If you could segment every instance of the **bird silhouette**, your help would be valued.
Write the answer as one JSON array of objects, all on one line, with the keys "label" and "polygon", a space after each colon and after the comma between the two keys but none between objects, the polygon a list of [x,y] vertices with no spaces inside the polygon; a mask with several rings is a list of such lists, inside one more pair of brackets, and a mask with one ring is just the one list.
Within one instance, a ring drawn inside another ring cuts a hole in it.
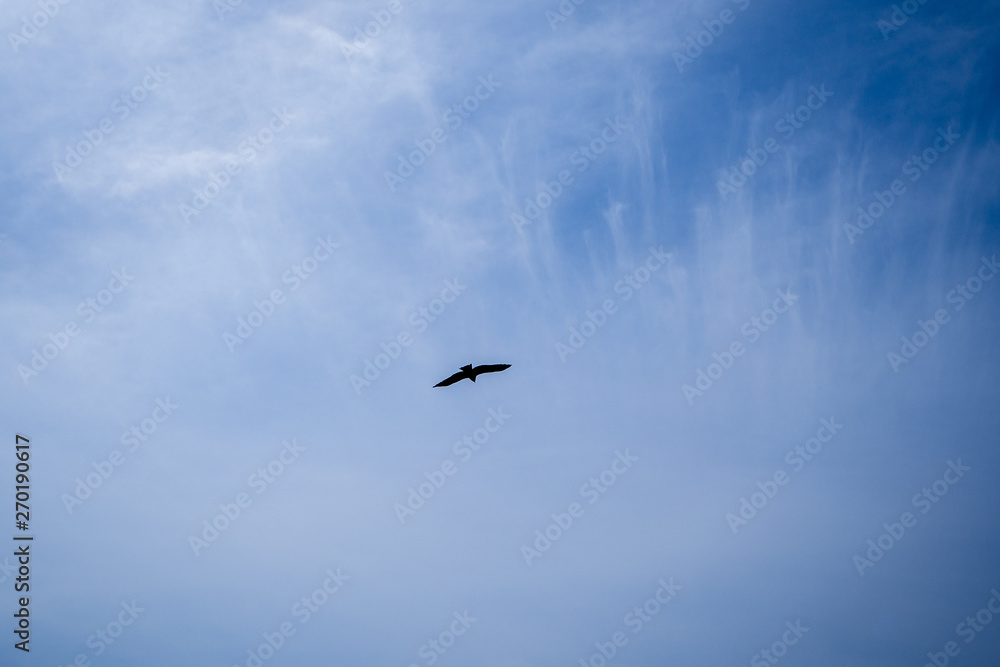
[{"label": "bird silhouette", "polygon": [[461,367],[460,372],[454,374],[448,378],[433,386],[436,387],[442,387],[451,385],[463,379],[469,379],[474,383],[478,375],[485,373],[499,372],[510,368],[511,364],[501,364],[481,365],[474,367],[470,364]]}]

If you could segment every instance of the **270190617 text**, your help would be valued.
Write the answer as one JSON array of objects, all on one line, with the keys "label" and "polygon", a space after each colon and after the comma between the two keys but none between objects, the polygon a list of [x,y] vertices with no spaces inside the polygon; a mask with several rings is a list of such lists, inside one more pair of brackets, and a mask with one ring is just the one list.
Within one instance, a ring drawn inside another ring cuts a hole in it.
[{"label": "270190617 text", "polygon": [[[13,615],[17,621],[14,633],[19,640],[15,642],[14,647],[25,652],[29,652],[30,634],[30,623],[29,598],[26,594],[30,592],[30,547],[33,536],[15,534],[13,538],[15,548],[13,553],[17,560],[18,568],[14,586],[15,592],[20,595],[17,599],[17,610]],[[20,532],[29,530],[30,514],[30,441],[26,436],[18,434],[15,439],[15,456],[17,460],[15,467],[15,526]]]}]

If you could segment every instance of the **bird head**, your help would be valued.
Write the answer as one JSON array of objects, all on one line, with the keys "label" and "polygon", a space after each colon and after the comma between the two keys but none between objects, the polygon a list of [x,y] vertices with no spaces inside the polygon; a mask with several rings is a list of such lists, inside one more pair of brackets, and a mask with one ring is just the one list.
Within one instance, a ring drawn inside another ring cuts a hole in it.
[{"label": "bird head", "polygon": [[471,364],[463,366],[459,369],[462,370],[466,372],[470,372],[472,370],[472,366]]}]

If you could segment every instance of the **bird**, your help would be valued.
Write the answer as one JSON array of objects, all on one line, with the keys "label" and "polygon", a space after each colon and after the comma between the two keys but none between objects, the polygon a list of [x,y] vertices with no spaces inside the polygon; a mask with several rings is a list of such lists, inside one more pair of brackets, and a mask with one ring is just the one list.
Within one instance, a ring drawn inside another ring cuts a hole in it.
[{"label": "bird", "polygon": [[433,386],[440,387],[448,386],[464,379],[469,379],[474,383],[478,374],[504,371],[512,366],[509,364],[501,364],[481,365],[474,367],[470,364],[461,367],[460,372],[453,374],[448,378]]}]

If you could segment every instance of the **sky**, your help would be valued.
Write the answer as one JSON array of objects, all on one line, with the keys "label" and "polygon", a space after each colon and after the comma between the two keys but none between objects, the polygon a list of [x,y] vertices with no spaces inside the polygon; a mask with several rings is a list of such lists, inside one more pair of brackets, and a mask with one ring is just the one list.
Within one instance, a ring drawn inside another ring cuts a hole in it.
[{"label": "sky", "polygon": [[[1000,3],[554,0],[479,4],[464,0],[104,2],[9,0],[0,6],[0,310],[1,498],[13,514],[17,451],[28,451],[30,520],[9,537],[31,535],[28,589],[17,592],[17,540],[0,553],[5,665],[434,666],[651,665],[995,666],[1000,644],[1000,509],[997,393],[1000,274]],[[434,389],[465,364],[504,364],[509,370]],[[27,595],[28,642],[14,634]]]}]

